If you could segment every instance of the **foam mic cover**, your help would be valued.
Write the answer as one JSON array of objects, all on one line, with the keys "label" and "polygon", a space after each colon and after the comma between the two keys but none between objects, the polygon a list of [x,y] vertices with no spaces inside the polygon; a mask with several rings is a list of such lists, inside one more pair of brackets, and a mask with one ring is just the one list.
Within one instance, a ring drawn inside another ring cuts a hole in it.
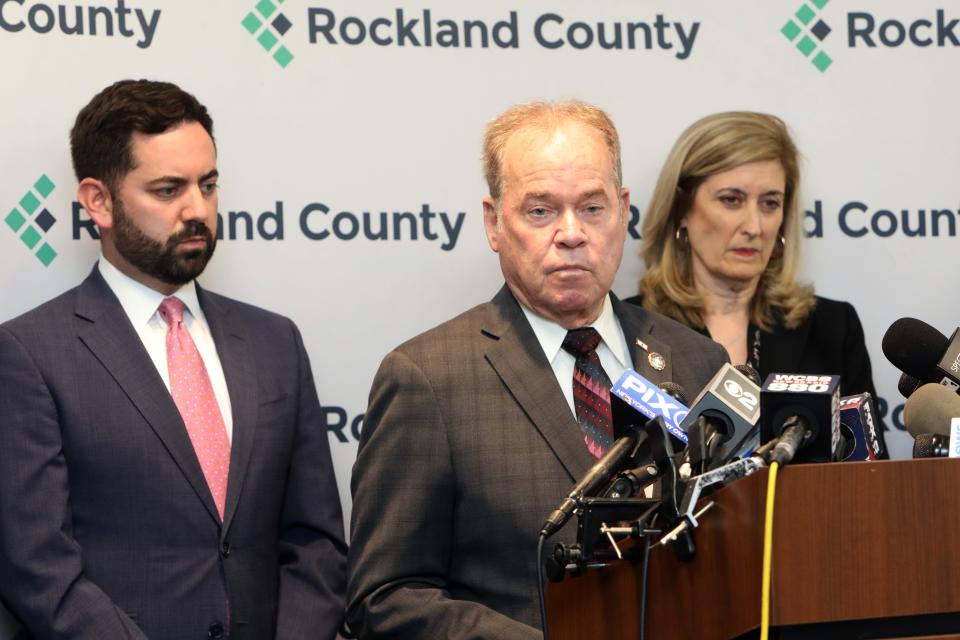
[{"label": "foam mic cover", "polygon": [[955,418],[960,422],[960,397],[947,387],[932,382],[921,386],[915,391],[907,401],[904,410],[904,423],[908,432],[915,437],[921,434],[931,433],[945,435],[950,435],[951,424]]},{"label": "foam mic cover", "polygon": [[921,384],[919,380],[909,374],[903,373],[900,378],[898,384],[898,390],[904,398],[908,399],[911,395]]},{"label": "foam mic cover", "polygon": [[839,376],[771,373],[761,389],[761,441],[766,442],[773,438],[780,437],[787,422],[798,423],[791,418],[798,418],[806,433],[795,458],[796,462],[824,462],[838,460],[841,450]]},{"label": "foam mic cover", "polygon": [[661,416],[670,434],[686,444],[687,435],[680,425],[690,411],[684,404],[632,369],[627,369],[611,388],[611,400],[614,423],[614,436],[620,438],[625,427],[638,424],[639,419],[644,421]]},{"label": "foam mic cover", "polygon": [[960,390],[960,329],[954,331],[950,339],[935,328],[920,320],[907,317],[896,321],[887,329],[882,342],[882,349],[888,360],[903,372],[923,383],[933,382],[947,386],[956,391]]},{"label": "foam mic cover", "polygon": [[[690,435],[690,464],[695,465],[705,461],[707,469],[724,464],[751,434],[760,416],[760,388],[734,366],[726,363],[718,371],[696,398],[681,426]],[[705,446],[714,452],[711,459],[708,450],[701,450]],[[696,433],[699,429],[704,432],[702,440]]]},{"label": "foam mic cover", "polygon": [[841,425],[848,443],[840,459],[848,461],[886,459],[887,455],[879,434],[872,397],[870,393],[866,392],[841,398],[840,403]]}]

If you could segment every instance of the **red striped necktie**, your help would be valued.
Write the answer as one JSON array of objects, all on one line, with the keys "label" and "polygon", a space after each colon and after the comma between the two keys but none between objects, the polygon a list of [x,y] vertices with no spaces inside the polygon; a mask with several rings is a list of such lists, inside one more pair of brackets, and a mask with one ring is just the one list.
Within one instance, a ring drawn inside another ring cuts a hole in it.
[{"label": "red striped necktie", "polygon": [[568,331],[562,345],[563,349],[576,358],[573,376],[573,391],[574,403],[577,420],[584,435],[584,441],[593,456],[599,459],[613,443],[613,432],[610,396],[611,382],[601,365],[596,349],[601,339],[597,331],[592,326]]}]

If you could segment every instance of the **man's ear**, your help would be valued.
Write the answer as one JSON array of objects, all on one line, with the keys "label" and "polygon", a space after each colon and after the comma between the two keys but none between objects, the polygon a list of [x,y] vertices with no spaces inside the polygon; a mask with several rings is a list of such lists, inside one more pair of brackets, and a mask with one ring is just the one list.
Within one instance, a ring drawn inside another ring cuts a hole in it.
[{"label": "man's ear", "polygon": [[113,206],[112,195],[109,189],[102,181],[89,177],[84,179],[78,184],[77,197],[79,202],[87,212],[96,225],[102,229],[108,229],[112,227],[113,221]]},{"label": "man's ear", "polygon": [[499,252],[498,229],[498,219],[496,206],[491,196],[487,196],[483,198],[484,225],[489,245],[494,252]]}]

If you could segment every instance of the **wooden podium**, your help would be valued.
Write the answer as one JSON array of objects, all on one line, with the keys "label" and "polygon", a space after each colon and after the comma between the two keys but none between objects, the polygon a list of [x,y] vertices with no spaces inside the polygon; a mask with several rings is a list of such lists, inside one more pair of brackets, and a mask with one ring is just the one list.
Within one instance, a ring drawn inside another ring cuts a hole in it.
[{"label": "wooden podium", "polygon": [[[953,535],[960,533],[960,502],[952,491],[960,488],[960,462],[949,459],[932,459],[786,466],[779,471],[775,503],[771,613],[771,638],[823,640],[861,638],[960,638],[960,547],[953,545]],[[697,553],[691,561],[680,561],[672,546],[658,547],[651,551],[648,585],[646,632],[647,640],[722,640],[759,637],[760,616],[763,519],[768,472],[763,470],[705,497],[717,505],[699,519],[700,526],[693,533]],[[619,562],[546,586],[551,639],[639,639],[641,565]]]}]

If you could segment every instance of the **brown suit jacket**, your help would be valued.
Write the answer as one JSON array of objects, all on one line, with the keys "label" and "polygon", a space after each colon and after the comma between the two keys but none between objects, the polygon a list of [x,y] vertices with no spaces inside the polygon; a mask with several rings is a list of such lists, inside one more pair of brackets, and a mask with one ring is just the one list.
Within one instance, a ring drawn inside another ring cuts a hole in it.
[{"label": "brown suit jacket", "polygon": [[[385,358],[374,380],[353,475],[352,541],[349,558],[348,621],[361,638],[540,638],[535,558],[537,535],[544,519],[595,461],[584,445],[580,430],[531,327],[507,286],[489,303],[481,305],[398,347]],[[693,397],[727,359],[721,346],[669,319],[614,299],[613,306],[629,345],[634,368],[652,381],[676,381]],[[637,338],[666,357],[667,367],[659,372],[651,368]],[[554,539],[572,541],[575,527],[567,526]]]}]

